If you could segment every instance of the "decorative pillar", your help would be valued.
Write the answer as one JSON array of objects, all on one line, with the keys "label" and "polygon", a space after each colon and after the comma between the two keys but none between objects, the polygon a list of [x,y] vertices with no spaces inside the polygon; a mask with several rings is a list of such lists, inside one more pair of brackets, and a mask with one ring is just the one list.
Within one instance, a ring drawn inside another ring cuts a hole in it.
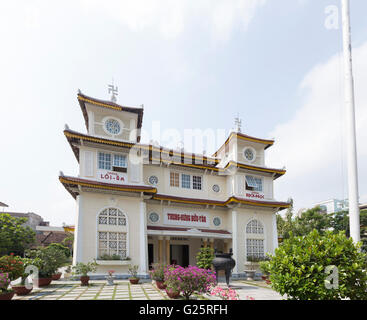
[{"label": "decorative pillar", "polygon": [[204,238],[203,241],[203,245],[205,249],[207,246],[207,238]]},{"label": "decorative pillar", "polygon": [[[73,247],[73,265],[74,265],[79,262],[83,262],[83,251],[82,253],[83,245],[83,198],[82,194],[79,194],[76,199],[77,205],[77,214],[75,236]],[[98,233],[97,232],[96,237],[98,237]]]},{"label": "decorative pillar", "polygon": [[212,237],[209,242],[210,242],[210,248],[214,249],[214,240]]},{"label": "decorative pillar", "polygon": [[139,245],[140,252],[139,273],[142,275],[147,275],[148,269],[148,255],[147,246],[148,248],[146,221],[146,203],[142,200],[140,204],[140,247]]},{"label": "decorative pillar", "polygon": [[224,239],[224,244],[223,251],[224,253],[228,253],[229,252],[228,247],[228,240],[226,239]]},{"label": "decorative pillar", "polygon": [[158,262],[161,264],[163,264],[163,237],[159,236],[158,239]]},{"label": "decorative pillar", "polygon": [[278,248],[278,239],[277,226],[276,217],[276,213],[274,213],[272,219],[272,223],[273,239],[272,253],[274,254],[276,248]]},{"label": "decorative pillar", "polygon": [[232,274],[238,274],[239,267],[239,263],[238,258],[239,257],[238,250],[238,238],[237,225],[238,215],[237,211],[233,210],[232,211],[232,246],[233,254],[232,258],[236,261],[236,264],[232,272],[234,273]]},{"label": "decorative pillar", "polygon": [[170,237],[166,237],[165,244],[166,242],[166,264],[170,264]]}]

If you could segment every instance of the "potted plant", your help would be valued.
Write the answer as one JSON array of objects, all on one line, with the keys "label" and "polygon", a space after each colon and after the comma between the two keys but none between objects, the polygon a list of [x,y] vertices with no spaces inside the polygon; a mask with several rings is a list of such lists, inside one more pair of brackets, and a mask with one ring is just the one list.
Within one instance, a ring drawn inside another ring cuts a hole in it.
[{"label": "potted plant", "polygon": [[261,261],[260,264],[260,269],[262,272],[262,280],[266,281],[267,284],[271,283],[270,282],[269,278],[270,272],[270,266],[269,261]]},{"label": "potted plant", "polygon": [[21,277],[24,272],[24,265],[21,257],[17,256],[15,256],[12,252],[11,254],[6,256],[2,256],[0,259],[0,272],[2,273],[6,273],[11,282]]},{"label": "potted plant", "polygon": [[113,273],[116,271],[112,270],[109,270],[108,272],[108,276],[106,277],[107,281],[107,284],[110,285],[114,285],[114,278]]},{"label": "potted plant", "polygon": [[140,279],[139,278],[137,275],[138,269],[139,266],[137,265],[131,265],[133,266],[129,266],[128,273],[132,276],[130,276],[129,280],[131,284],[138,284]]},{"label": "potted plant", "polygon": [[66,256],[62,251],[57,248],[53,246],[51,246],[44,248],[39,248],[35,250],[28,250],[26,254],[29,257],[34,259],[37,258],[35,265],[39,270],[38,274],[38,278],[35,279],[39,287],[46,286],[50,284],[52,280],[52,276],[56,273],[58,268],[64,264],[67,260]]},{"label": "potted plant", "polygon": [[58,272],[58,268],[65,266],[65,264],[69,263],[70,252],[69,248],[66,247],[59,243],[52,243],[46,248],[55,252],[55,257],[57,264],[57,269],[53,275],[52,276],[52,280],[58,280],[61,278],[62,272]]},{"label": "potted plant", "polygon": [[164,289],[166,288],[166,284],[164,282],[164,274],[165,266],[161,264],[156,264],[158,265],[154,265],[152,270],[149,271],[150,275],[152,280],[155,280],[156,284],[159,289]]},{"label": "potted plant", "polygon": [[75,271],[73,273],[76,275],[80,275],[81,285],[84,286],[88,286],[90,277],[88,275],[89,272],[95,272],[97,269],[98,264],[97,264],[95,260],[93,262],[83,263],[79,262],[74,266],[71,268]]},{"label": "potted plant", "polygon": [[0,300],[11,300],[13,297],[15,293],[15,291],[11,289],[9,291],[8,287],[11,281],[9,277],[8,273],[4,273],[0,272]]},{"label": "potted plant", "polygon": [[30,274],[28,270],[29,267],[37,265],[38,262],[39,264],[38,258],[34,259],[26,258],[22,258],[22,260],[24,268],[23,274],[21,276],[21,280],[20,284],[14,285],[12,285],[12,288],[18,296],[21,296],[29,294],[33,289],[33,285],[32,285],[28,283],[26,284],[27,279]]}]

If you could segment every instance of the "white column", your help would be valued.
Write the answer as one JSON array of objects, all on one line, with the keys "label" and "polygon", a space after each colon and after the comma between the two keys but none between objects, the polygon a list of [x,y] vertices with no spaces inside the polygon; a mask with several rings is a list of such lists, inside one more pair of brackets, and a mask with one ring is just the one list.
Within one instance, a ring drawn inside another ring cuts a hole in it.
[{"label": "white column", "polygon": [[237,274],[239,269],[238,263],[239,265],[238,256],[239,256],[238,251],[238,241],[237,222],[237,218],[238,214],[237,211],[233,210],[232,211],[232,246],[233,254],[232,258],[236,261],[236,264],[233,270],[232,271],[233,274]]},{"label": "white column", "polygon": [[273,239],[272,250],[272,254],[274,254],[276,248],[278,248],[278,239],[277,226],[276,217],[276,213],[274,213],[272,219],[272,227]]},{"label": "white column", "polygon": [[73,265],[74,265],[78,262],[82,262],[83,252],[83,201],[83,197],[80,193],[80,195],[78,195],[76,200],[77,206],[77,210],[76,227],[73,248],[74,246],[73,259]]},{"label": "white column", "polygon": [[354,101],[354,89],[352,65],[352,57],[351,34],[349,10],[349,0],[342,0],[342,12],[343,34],[344,65],[345,79],[345,103],[346,111],[347,133],[347,153],[348,175],[349,212],[350,228],[350,234],[354,241],[356,242],[360,241],[360,219],[358,189],[357,151],[356,144],[355,114]]},{"label": "white column", "polygon": [[140,204],[140,227],[139,232],[140,236],[139,243],[140,241],[139,249],[140,253],[139,270],[139,274],[142,275],[147,275],[148,267],[148,252],[147,245],[148,247],[147,240],[146,218],[146,203],[142,200]]}]

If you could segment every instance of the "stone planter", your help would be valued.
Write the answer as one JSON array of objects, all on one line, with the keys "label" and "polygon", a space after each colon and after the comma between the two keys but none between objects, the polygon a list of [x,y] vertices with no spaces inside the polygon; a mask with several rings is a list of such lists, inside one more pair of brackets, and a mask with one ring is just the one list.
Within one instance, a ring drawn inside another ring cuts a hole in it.
[{"label": "stone planter", "polygon": [[253,281],[255,276],[256,271],[254,270],[244,270],[246,274],[247,280],[249,281]]},{"label": "stone planter", "polygon": [[156,279],[156,284],[158,288],[162,290],[165,289],[166,289],[166,284],[165,286],[164,281],[157,281]]},{"label": "stone planter", "polygon": [[111,286],[114,285],[114,277],[112,276],[108,276],[106,277],[107,283],[107,285]]},{"label": "stone planter", "polygon": [[255,271],[259,270],[259,263],[255,262],[245,262],[245,269],[249,271]]},{"label": "stone planter", "polygon": [[89,285],[89,281],[90,277],[88,276],[82,276],[80,277],[81,285],[82,286],[87,286]]},{"label": "stone planter", "polygon": [[168,289],[166,288],[165,290],[169,298],[173,299],[177,299],[180,295],[180,292],[178,291],[176,291],[172,289]]},{"label": "stone planter", "polygon": [[16,295],[21,296],[23,296],[29,294],[33,289],[33,287],[29,289],[26,288],[26,286],[16,285],[18,286],[12,286],[12,288],[16,294]]},{"label": "stone planter", "polygon": [[41,278],[35,279],[35,283],[36,283],[38,287],[42,287],[47,286],[52,282],[52,278],[51,277],[49,278]]},{"label": "stone planter", "polygon": [[61,277],[62,273],[61,272],[57,272],[59,273],[54,273],[56,274],[52,275],[52,280],[59,280]]},{"label": "stone planter", "polygon": [[8,291],[10,292],[2,293],[0,295],[0,300],[11,300],[13,297],[15,293],[15,291]]},{"label": "stone planter", "polygon": [[138,284],[140,279],[138,278],[129,278],[130,283],[133,284]]}]

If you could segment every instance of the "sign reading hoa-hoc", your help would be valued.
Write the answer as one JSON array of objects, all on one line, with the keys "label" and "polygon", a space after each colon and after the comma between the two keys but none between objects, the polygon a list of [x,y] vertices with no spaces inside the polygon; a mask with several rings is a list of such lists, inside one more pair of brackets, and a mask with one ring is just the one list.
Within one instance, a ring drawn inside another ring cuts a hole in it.
[{"label": "sign reading hoa-hoc", "polygon": [[97,170],[97,180],[102,182],[116,184],[126,184],[127,182],[127,174],[125,173],[111,171],[105,170]]},{"label": "sign reading hoa-hoc", "polygon": [[260,199],[264,199],[264,194],[259,192],[253,191],[245,191],[245,196],[248,198]]},{"label": "sign reading hoa-hoc", "polygon": [[195,212],[183,210],[165,209],[163,213],[164,217],[164,224],[175,225],[185,226],[202,227],[209,227],[209,214],[200,212]]}]

